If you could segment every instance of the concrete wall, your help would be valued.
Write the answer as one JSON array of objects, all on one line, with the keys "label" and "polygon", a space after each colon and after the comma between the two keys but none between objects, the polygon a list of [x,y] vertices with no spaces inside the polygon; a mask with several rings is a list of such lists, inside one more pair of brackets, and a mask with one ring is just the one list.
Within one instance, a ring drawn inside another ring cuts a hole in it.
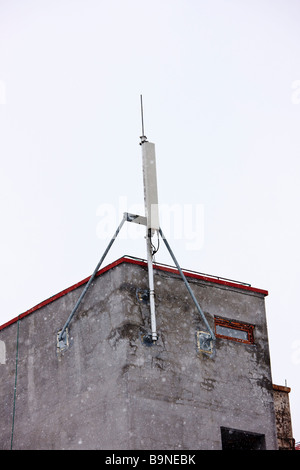
[{"label": "concrete wall", "polygon": [[290,410],[289,398],[289,394],[291,390],[289,387],[281,386],[273,384],[273,389],[274,401],[276,420],[277,433],[278,447],[281,450],[295,450],[295,440],[293,437],[291,417]]},{"label": "concrete wall", "polygon": [[[205,327],[182,281],[178,275],[159,270],[155,271],[156,305],[158,340],[155,346],[144,344],[144,335],[150,332],[149,305],[140,300],[136,289],[148,289],[147,267],[125,263],[109,270],[97,278],[72,322],[69,331],[70,347],[63,353],[56,351],[56,337],[80,295],[83,285],[19,320],[19,331],[17,379],[13,441],[13,449],[221,449],[221,427],[225,427],[264,434],[267,449],[277,449],[276,430],[264,301],[264,294],[190,278],[189,282],[212,328],[215,315],[255,324],[253,345],[217,338],[214,355],[198,352],[195,333]],[[0,425],[0,449],[9,449],[12,437],[12,419],[16,365],[17,322],[0,331],[1,350]]]}]

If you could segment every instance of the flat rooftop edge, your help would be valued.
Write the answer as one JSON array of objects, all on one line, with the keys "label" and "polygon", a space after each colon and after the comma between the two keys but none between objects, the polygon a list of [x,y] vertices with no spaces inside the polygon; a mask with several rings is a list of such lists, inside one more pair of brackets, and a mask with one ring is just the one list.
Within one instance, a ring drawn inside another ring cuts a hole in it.
[{"label": "flat rooftop edge", "polygon": [[[215,284],[239,289],[267,296],[269,291],[253,287],[249,284],[224,278],[188,270],[182,269],[183,272],[186,278],[192,278],[208,282]],[[1,330],[36,311],[81,286],[87,283],[91,276],[88,277],[69,287],[54,295],[5,323],[0,326],[0,330]],[[101,269],[97,272],[96,277],[97,277],[123,263],[127,263],[147,267],[147,261],[142,259],[125,255]],[[179,272],[176,268],[169,265],[158,263],[153,263],[154,270],[158,270],[179,275]]]}]

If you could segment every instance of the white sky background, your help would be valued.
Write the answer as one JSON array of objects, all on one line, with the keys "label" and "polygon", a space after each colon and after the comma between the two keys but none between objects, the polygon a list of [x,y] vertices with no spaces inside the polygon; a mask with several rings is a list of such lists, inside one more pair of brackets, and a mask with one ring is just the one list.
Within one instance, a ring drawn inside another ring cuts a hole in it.
[{"label": "white sky background", "polygon": [[[300,441],[299,403],[300,389],[300,321],[298,295],[300,272],[299,174],[300,166],[300,3],[296,0],[153,0],[149,1],[125,0],[0,0],[0,150],[1,270],[0,325],[92,273],[109,240],[99,238],[100,211],[109,203],[116,216],[111,225],[111,236],[119,223],[123,212],[139,205],[143,210],[143,184],[139,138],[141,134],[140,93],[144,101],[145,134],[156,146],[159,199],[161,204],[203,208],[203,243],[196,250],[188,246],[186,237],[170,232],[169,241],[181,267],[247,282],[270,292],[266,300],[273,379],[273,383],[290,386],[294,437]],[[146,258],[144,233],[133,223],[115,242],[104,265],[126,254]],[[156,261],[172,264],[169,255],[161,244]]]}]

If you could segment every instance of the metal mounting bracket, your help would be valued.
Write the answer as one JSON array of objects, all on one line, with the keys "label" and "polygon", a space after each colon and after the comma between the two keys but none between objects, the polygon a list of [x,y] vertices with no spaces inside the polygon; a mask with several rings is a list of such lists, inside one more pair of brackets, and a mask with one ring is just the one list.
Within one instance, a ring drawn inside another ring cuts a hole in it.
[{"label": "metal mounting bracket", "polygon": [[203,352],[207,354],[212,354],[213,352],[213,341],[211,336],[209,333],[201,331],[197,331],[196,335],[197,337],[197,347],[199,352]]},{"label": "metal mounting bracket", "polygon": [[60,330],[57,334],[57,352],[62,352],[67,349],[68,349],[69,345],[69,336],[68,329],[67,327],[61,336],[62,330]]},{"label": "metal mounting bracket", "polygon": [[[57,347],[58,351],[62,351],[68,348],[69,343],[67,330],[70,322],[75,314],[82,300],[92,283],[97,273],[113,243],[120,231],[125,221],[132,222],[144,225],[147,225],[147,218],[139,215],[124,212],[122,220],[114,235],[85,287],[64,326],[57,334]],[[160,227],[159,229],[159,233],[163,240],[192,298],[196,307],[206,326],[209,333],[201,332],[203,336],[199,336],[199,345],[201,343],[201,348],[206,348],[206,352],[213,348],[213,343],[215,340],[215,336],[200,306],[175,257]],[[149,272],[149,294],[151,317],[152,341],[156,342],[158,338],[156,330],[154,295],[153,267],[152,260],[151,234],[147,238],[148,274]],[[210,343],[207,347],[206,344]]]}]

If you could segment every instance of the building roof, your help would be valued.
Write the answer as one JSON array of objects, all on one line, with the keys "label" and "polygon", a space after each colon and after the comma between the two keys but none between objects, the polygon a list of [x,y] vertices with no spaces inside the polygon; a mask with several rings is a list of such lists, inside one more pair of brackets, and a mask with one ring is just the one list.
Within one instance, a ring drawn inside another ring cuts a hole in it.
[{"label": "building roof", "polygon": [[[239,289],[250,292],[257,293],[267,296],[268,295],[268,291],[253,287],[249,284],[216,276],[206,274],[184,269],[181,269],[186,277],[201,280],[215,284]],[[69,287],[45,300],[9,321],[0,326],[0,330],[1,330],[30,314],[45,306],[88,282],[90,276]],[[147,261],[142,259],[129,256],[124,256],[111,263],[98,271],[97,277],[123,263],[127,263],[147,267]],[[154,269],[175,274],[179,274],[176,268],[165,264],[155,263],[154,265]]]}]

